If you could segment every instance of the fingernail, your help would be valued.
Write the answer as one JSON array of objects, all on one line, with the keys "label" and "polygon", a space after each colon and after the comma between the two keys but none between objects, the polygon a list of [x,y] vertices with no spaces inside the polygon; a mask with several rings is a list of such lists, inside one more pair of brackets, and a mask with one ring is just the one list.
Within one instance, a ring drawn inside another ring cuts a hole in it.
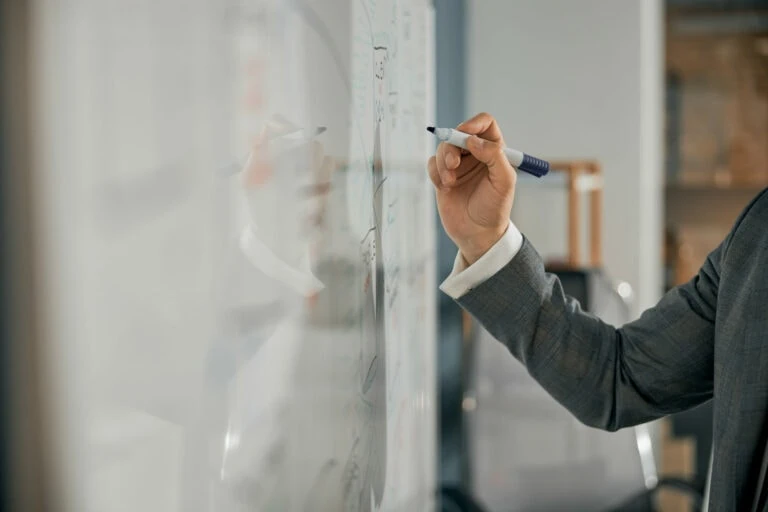
[{"label": "fingernail", "polygon": [[455,159],[455,155],[452,153],[450,153],[446,155],[445,160],[446,165],[449,169],[454,167]]}]

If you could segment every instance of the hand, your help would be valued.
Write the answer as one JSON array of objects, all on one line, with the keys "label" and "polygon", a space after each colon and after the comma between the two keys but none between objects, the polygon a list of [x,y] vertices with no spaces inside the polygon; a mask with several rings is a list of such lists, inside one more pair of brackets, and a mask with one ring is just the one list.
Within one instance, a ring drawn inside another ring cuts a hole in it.
[{"label": "hand", "polygon": [[517,176],[503,152],[505,146],[501,131],[493,117],[486,113],[482,113],[459,125],[458,130],[474,135],[467,140],[468,152],[446,143],[440,143],[435,157],[431,157],[428,164],[430,177],[435,187],[439,214],[447,234],[457,246],[468,264],[473,264],[503,236],[508,227]]},{"label": "hand", "polygon": [[[323,228],[326,222],[326,209],[330,196],[332,175],[336,167],[335,161],[325,153],[324,145],[314,139],[298,145],[292,141],[282,142],[281,135],[294,133],[299,127],[282,118],[271,122],[254,140],[249,158],[242,172],[242,186],[246,196],[250,225],[258,230],[258,238],[282,259],[293,266],[299,264],[306,255],[306,249],[314,253],[324,233]],[[289,182],[276,178],[282,173],[283,177],[289,173],[297,177]]]}]

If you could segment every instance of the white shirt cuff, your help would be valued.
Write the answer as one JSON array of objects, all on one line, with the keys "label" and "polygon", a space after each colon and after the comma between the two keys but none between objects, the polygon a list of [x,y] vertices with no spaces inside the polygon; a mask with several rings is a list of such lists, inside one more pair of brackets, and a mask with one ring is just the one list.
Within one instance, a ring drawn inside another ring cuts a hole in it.
[{"label": "white shirt cuff", "polygon": [[456,256],[452,273],[444,280],[440,287],[443,292],[455,299],[459,298],[497,273],[515,257],[521,248],[523,243],[522,235],[516,226],[511,221],[507,230],[500,240],[479,259],[469,267],[460,252]]}]

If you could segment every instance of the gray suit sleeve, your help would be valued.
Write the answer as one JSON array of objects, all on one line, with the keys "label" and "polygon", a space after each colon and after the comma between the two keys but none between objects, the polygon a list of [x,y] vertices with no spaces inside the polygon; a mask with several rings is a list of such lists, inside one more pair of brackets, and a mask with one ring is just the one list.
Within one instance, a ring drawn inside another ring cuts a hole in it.
[{"label": "gray suit sleeve", "polygon": [[557,278],[545,272],[541,258],[526,238],[520,251],[510,263],[495,275],[457,300],[469,312],[518,359],[527,367],[530,374],[559,402],[585,424],[611,431],[640,423],[694,406],[711,398],[713,393],[714,323],[722,245],[711,254],[698,274],[692,281],[667,293],[658,305],[644,313],[639,319],[618,329],[581,310],[579,304],[565,295]]}]

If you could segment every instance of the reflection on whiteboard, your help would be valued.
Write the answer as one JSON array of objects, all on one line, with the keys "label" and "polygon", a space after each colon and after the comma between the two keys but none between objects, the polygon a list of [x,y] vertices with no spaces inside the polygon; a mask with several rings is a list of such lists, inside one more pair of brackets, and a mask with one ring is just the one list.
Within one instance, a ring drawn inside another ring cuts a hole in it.
[{"label": "reflection on whiteboard", "polygon": [[57,471],[69,510],[96,511],[430,510],[433,505],[436,459],[434,225],[432,195],[424,168],[430,142],[424,130],[430,112],[431,2],[424,0],[153,0],[73,1],[62,11],[53,0],[37,0],[42,82],[43,233],[46,240],[49,342],[46,348],[54,406],[52,432],[58,446]]}]

